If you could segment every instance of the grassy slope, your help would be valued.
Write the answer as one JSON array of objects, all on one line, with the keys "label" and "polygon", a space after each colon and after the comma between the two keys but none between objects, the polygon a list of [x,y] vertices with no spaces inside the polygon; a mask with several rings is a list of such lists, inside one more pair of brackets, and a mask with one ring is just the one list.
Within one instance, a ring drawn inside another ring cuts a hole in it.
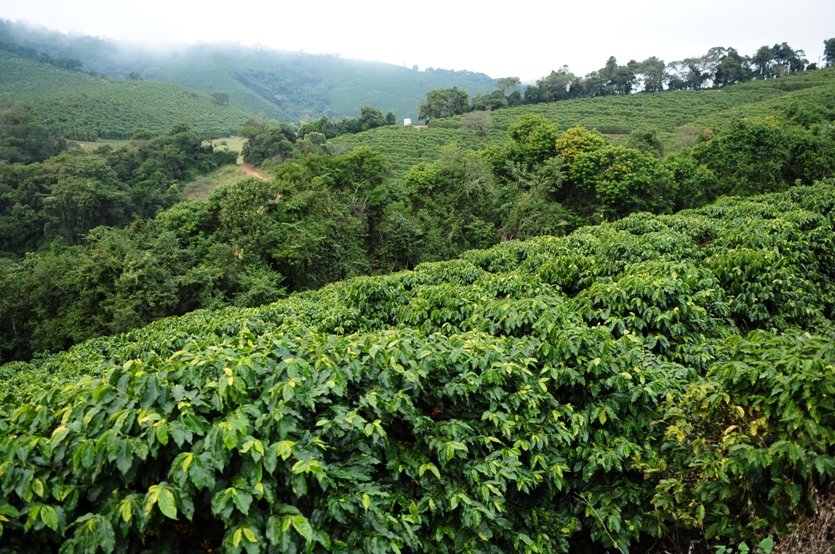
[{"label": "grassy slope", "polygon": [[100,79],[82,73],[64,70],[0,52],[0,95],[9,97],[23,103],[31,113],[39,119],[68,131],[92,132],[103,138],[127,138],[137,127],[145,127],[159,133],[167,132],[174,123],[185,120],[197,131],[203,133],[227,133],[237,130],[249,115],[238,108],[219,106],[206,95],[169,83],[141,81],[113,81]]},{"label": "grassy slope", "polygon": [[200,176],[193,181],[185,185],[182,193],[184,200],[188,201],[197,200],[207,200],[213,191],[217,188],[221,186],[234,183],[247,176],[240,165],[230,164],[221,167],[214,171],[206,175]]},{"label": "grassy slope", "polygon": [[678,135],[690,127],[721,126],[732,118],[779,115],[791,102],[812,103],[835,108],[835,69],[828,69],[797,77],[785,77],[778,80],[748,83],[729,87],[722,90],[682,91],[574,100],[497,110],[491,113],[492,126],[485,137],[479,137],[472,131],[460,131],[462,116],[432,121],[427,129],[419,129],[383,127],[355,135],[347,135],[333,139],[333,143],[345,143],[350,150],[366,146],[384,154],[396,172],[402,172],[418,162],[435,159],[443,145],[455,141],[468,150],[505,142],[507,127],[525,113],[541,114],[564,130],[570,126],[580,125],[611,134],[628,133],[636,129],[658,129],[669,150],[673,150],[684,140]]}]

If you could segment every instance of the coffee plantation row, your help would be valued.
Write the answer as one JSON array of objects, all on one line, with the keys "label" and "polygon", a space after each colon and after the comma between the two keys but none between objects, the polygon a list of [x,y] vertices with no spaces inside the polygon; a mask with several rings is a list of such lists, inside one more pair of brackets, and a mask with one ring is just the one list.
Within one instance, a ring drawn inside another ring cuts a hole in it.
[{"label": "coffee plantation row", "polygon": [[798,516],[811,510],[816,488],[823,489],[835,471],[835,326],[835,182],[746,199],[727,198],[702,209],[665,216],[635,214],[612,224],[581,228],[566,237],[513,242],[388,276],[355,278],[258,308],[195,312],[119,336],[90,340],[58,356],[0,367],[0,552],[275,552],[602,552],[726,544],[783,533]]}]

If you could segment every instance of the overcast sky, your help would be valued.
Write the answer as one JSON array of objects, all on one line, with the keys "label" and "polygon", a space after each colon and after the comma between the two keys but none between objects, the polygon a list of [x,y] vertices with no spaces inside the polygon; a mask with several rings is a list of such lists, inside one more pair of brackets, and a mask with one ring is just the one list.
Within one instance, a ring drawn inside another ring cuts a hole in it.
[{"label": "overcast sky", "polygon": [[285,50],[337,53],[344,57],[382,61],[401,65],[479,71],[494,77],[518,76],[525,80],[536,79],[565,64],[579,76],[601,67],[612,54],[622,63],[654,56],[670,61],[704,54],[712,46],[736,47],[742,54],[752,54],[762,45],[786,42],[795,49],[804,49],[809,60],[816,63],[822,54],[824,40],[835,36],[835,0],[795,0],[790,2],[770,0],[621,0],[526,2],[475,2],[456,0],[420,0],[406,3],[378,0],[256,0],[214,3],[203,0],[0,0],[0,18],[24,21],[64,32],[80,33],[127,41],[156,44],[232,41],[247,45],[258,44]]}]

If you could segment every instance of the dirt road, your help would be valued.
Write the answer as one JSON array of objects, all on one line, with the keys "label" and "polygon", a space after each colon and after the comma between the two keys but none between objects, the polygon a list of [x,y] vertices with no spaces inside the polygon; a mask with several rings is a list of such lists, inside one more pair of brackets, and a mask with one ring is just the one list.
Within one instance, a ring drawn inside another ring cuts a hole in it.
[{"label": "dirt road", "polygon": [[262,174],[255,170],[253,164],[243,164],[239,166],[245,174],[258,178],[265,181],[269,181],[270,179]]}]

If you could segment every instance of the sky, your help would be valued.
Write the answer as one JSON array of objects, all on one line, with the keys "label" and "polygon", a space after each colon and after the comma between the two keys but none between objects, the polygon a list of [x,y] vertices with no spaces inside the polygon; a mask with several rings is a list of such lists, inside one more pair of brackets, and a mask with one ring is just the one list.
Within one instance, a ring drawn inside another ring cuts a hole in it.
[{"label": "sky", "polygon": [[345,57],[405,65],[483,72],[495,78],[518,75],[523,81],[535,80],[564,65],[580,76],[602,67],[610,55],[621,63],[656,56],[668,62],[706,53],[713,46],[735,47],[742,54],[752,55],[760,46],[786,42],[793,48],[803,50],[811,63],[822,57],[824,39],[835,37],[835,1],[831,0],[701,0],[561,1],[516,3],[457,0],[423,0],[405,3],[388,0],[318,0],[310,1],[266,0],[214,3],[203,0],[0,0],[0,18],[27,22],[63,32],[84,34],[162,47],[202,42],[233,42],[285,50],[335,54]]}]

